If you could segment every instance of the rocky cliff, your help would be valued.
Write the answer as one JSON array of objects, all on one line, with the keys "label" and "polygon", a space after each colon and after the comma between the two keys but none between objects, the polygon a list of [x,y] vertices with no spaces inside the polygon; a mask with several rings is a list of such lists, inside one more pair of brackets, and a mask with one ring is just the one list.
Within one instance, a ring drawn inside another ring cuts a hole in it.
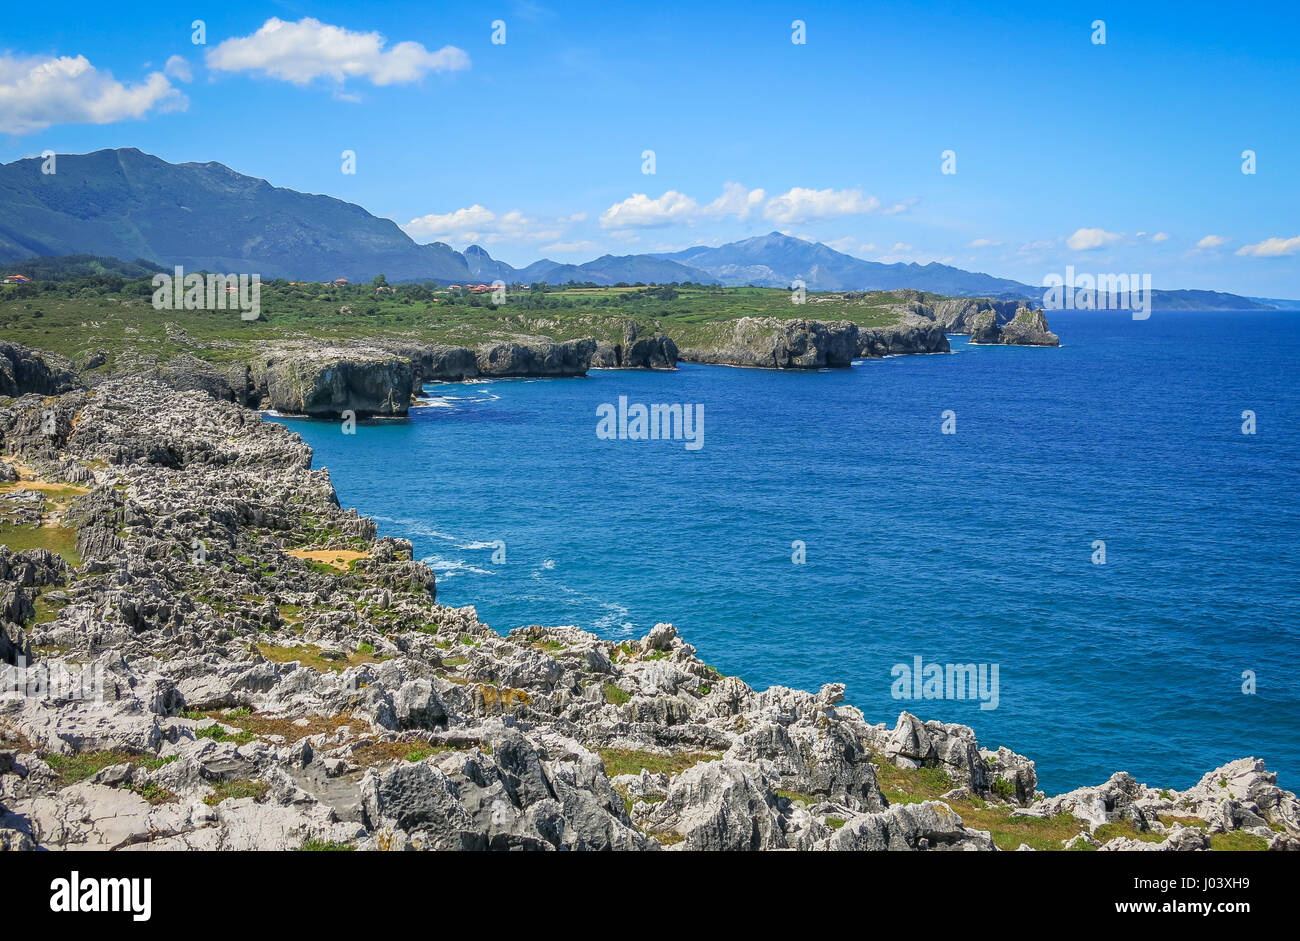
[{"label": "rocky cliff", "polygon": [[1011,320],[1022,303],[1018,301],[1006,301],[984,298],[946,298],[929,305],[922,305],[921,313],[938,323],[946,332],[960,334],[970,334],[975,318],[982,312],[991,311],[998,323],[1005,323]]},{"label": "rocky cliff", "polygon": [[596,341],[589,339],[558,342],[501,343],[485,345],[477,351],[477,366],[479,375],[497,377],[566,377],[586,375],[596,350]]},{"label": "rocky cliff", "polygon": [[560,377],[584,376],[592,364],[596,349],[595,341],[586,339],[567,341],[534,340],[483,344],[476,349],[444,344],[387,343],[384,348],[414,364],[416,393],[422,382],[454,382],[486,376],[499,378]]},{"label": "rocky cliff", "polygon": [[858,326],[848,321],[825,323],[813,320],[746,317],[706,326],[704,337],[678,353],[683,360],[701,363],[781,369],[811,369],[848,366],[858,354]]},{"label": "rocky cliff", "polygon": [[623,369],[676,369],[679,353],[675,343],[670,337],[660,334],[641,336],[635,323],[625,324],[622,342],[599,343],[591,362],[592,368]]},{"label": "rocky cliff", "polygon": [[411,362],[381,350],[358,347],[324,347],[288,351],[270,358],[265,362],[264,383],[268,407],[283,413],[335,419],[350,410],[356,418],[405,416],[408,412],[415,374]]},{"label": "rocky cliff", "polygon": [[1042,311],[1021,307],[1009,322],[1000,325],[993,310],[985,310],[978,313],[971,319],[969,332],[971,343],[984,345],[993,344],[1054,347],[1059,346],[1059,337],[1049,330],[1047,321]]},{"label": "rocky cliff", "polygon": [[1002,301],[983,298],[947,298],[930,305],[920,304],[914,305],[921,316],[931,319],[949,333],[970,334],[972,343],[1036,346],[1059,346],[1059,337],[1050,331],[1047,320],[1042,310],[1029,308],[1019,301]]},{"label": "rocky cliff", "polygon": [[[762,691],[714,669],[668,623],[617,644],[572,627],[521,627],[502,637],[480,622],[474,609],[438,605],[432,571],[413,559],[410,542],[377,537],[375,523],[340,507],[327,472],[311,468],[311,450],[289,430],[203,393],[181,394],[154,380],[129,378],[48,399],[33,394],[0,407],[0,445],[20,483],[0,490],[0,511],[32,514],[52,532],[75,532],[79,553],[0,549],[0,655],[8,665],[32,656],[21,677],[60,678],[60,695],[23,682],[23,693],[0,694],[0,849],[367,849],[970,850],[1074,848],[1192,850],[1230,843],[1283,850],[1300,846],[1300,802],[1254,757],[1227,763],[1185,791],[1147,787],[1121,772],[1098,785],[1047,798],[1038,791],[1035,764],[1023,755],[981,747],[970,728],[902,713],[893,724],[870,722],[832,682],[811,693],[777,686]],[[47,484],[78,495],[61,508]]]},{"label": "rocky cliff", "polygon": [[1050,331],[1046,317],[1041,309],[1020,308],[1013,319],[1001,328],[999,342],[1010,345],[1047,346],[1055,347],[1060,345],[1059,337]]},{"label": "rocky cliff", "polygon": [[863,357],[875,357],[891,355],[905,355],[950,352],[950,346],[943,327],[925,318],[909,315],[900,323],[886,327],[865,327],[859,329],[859,355]]},{"label": "rocky cliff", "polygon": [[64,358],[31,350],[21,345],[0,341],[0,396],[13,397],[28,393],[53,394],[65,391],[78,385],[77,379],[71,363]]}]

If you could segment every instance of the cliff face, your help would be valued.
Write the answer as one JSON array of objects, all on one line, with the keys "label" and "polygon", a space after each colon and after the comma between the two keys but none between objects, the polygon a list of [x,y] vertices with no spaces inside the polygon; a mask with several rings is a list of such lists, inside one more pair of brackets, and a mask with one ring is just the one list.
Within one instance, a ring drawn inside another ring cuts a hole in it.
[{"label": "cliff face", "polygon": [[428,345],[408,344],[394,344],[387,347],[396,354],[410,360],[415,368],[415,382],[413,391],[418,394],[423,381],[460,381],[478,377],[477,357],[473,351],[464,347],[441,344]]},{"label": "cliff face", "polygon": [[1034,310],[1027,308],[1020,308],[1013,319],[1001,329],[1000,342],[1004,344],[1016,345],[1047,346],[1055,347],[1060,345],[1059,337],[1050,331],[1047,320],[1042,310]]},{"label": "cliff face", "polygon": [[284,354],[268,362],[265,373],[265,387],[269,406],[279,412],[323,418],[339,418],[344,411],[352,411],[357,418],[405,416],[408,412],[415,373],[410,360],[393,357],[383,351],[358,348],[323,348]]},{"label": "cliff face", "polygon": [[995,313],[991,309],[977,313],[971,320],[967,331],[970,336],[970,342],[978,344],[995,344],[999,342],[999,330]]},{"label": "cliff face", "polygon": [[[1199,850],[1223,835],[1269,849],[1300,849],[1300,802],[1254,757],[1231,761],[1183,791],[1145,786],[1126,774],[1052,798],[1039,793],[1035,762],[1006,748],[982,748],[971,728],[903,713],[891,724],[869,722],[833,681],[812,692],[776,686],[760,691],[707,665],[669,623],[619,644],[573,627],[520,627],[503,636],[479,621],[475,610],[437,604],[432,570],[413,559],[411,542],[376,537],[375,522],[341,508],[327,472],[311,469],[311,451],[297,435],[238,406],[143,379],[126,379],[49,399],[34,395],[0,406],[0,451],[17,456],[29,476],[86,489],[67,513],[85,562],[0,546],[0,667],[31,654],[37,670],[88,670],[99,678],[100,704],[54,695],[0,696],[0,849],[289,850],[323,842],[357,849],[888,850],[1063,848]],[[40,491],[0,491],[0,512],[38,495],[37,515],[52,516]],[[91,767],[75,784],[56,771],[71,756]],[[41,429],[46,409],[57,415],[54,435]]]},{"label": "cliff face", "polygon": [[595,340],[577,340],[557,342],[543,340],[530,342],[485,344],[476,350],[445,344],[385,344],[385,349],[412,363],[414,372],[414,392],[418,395],[422,382],[457,382],[482,376],[499,377],[568,377],[586,375],[596,351]]},{"label": "cliff face", "polygon": [[1049,330],[1046,318],[1042,311],[1021,307],[1007,324],[999,324],[994,311],[987,310],[977,313],[971,320],[970,333],[971,343],[1054,347],[1059,346],[1059,337]]},{"label": "cliff face", "polygon": [[948,333],[967,334],[971,333],[975,319],[982,311],[992,311],[998,323],[1006,323],[1012,319],[1021,303],[1017,301],[1005,301],[982,298],[947,298],[930,305],[925,305],[925,315],[943,327]]},{"label": "cliff face", "polygon": [[480,375],[498,377],[565,377],[586,375],[596,349],[595,340],[583,339],[562,342],[502,343],[481,347],[477,354],[477,368]]},{"label": "cliff face", "polygon": [[921,305],[923,315],[932,319],[949,333],[970,334],[972,343],[1038,346],[1059,346],[1059,338],[1051,332],[1042,310],[1025,307],[1023,302],[993,300],[985,298],[949,298],[930,305]]},{"label": "cliff face", "polygon": [[943,327],[922,317],[910,316],[902,323],[886,327],[861,328],[859,332],[859,355],[866,357],[950,352],[950,346]]},{"label": "cliff face", "polygon": [[651,369],[675,369],[679,356],[678,349],[674,341],[666,335],[656,334],[649,336],[640,336],[637,326],[629,322],[625,327],[622,343],[599,343],[591,362],[592,368]]},{"label": "cliff face", "polygon": [[29,393],[46,394],[56,394],[75,387],[78,383],[72,364],[62,357],[53,354],[32,350],[21,345],[0,341],[0,396],[14,397]]},{"label": "cliff face", "polygon": [[706,340],[680,353],[682,359],[700,363],[782,369],[811,369],[849,366],[858,353],[859,338],[857,325],[846,321],[826,323],[813,320],[790,320],[746,317],[709,326]]}]

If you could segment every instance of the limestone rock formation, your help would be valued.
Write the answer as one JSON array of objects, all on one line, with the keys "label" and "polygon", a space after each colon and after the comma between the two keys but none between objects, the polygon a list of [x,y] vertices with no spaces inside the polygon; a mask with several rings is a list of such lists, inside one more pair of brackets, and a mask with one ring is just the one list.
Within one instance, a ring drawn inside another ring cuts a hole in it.
[{"label": "limestone rock formation", "polygon": [[323,418],[338,418],[346,411],[352,411],[357,418],[402,416],[407,415],[415,373],[411,362],[381,350],[353,347],[344,348],[326,347],[287,352],[272,359],[266,366],[265,385],[270,407],[284,413]]},{"label": "limestone rock formation", "polygon": [[45,395],[56,394],[75,387],[78,383],[70,361],[50,353],[33,350],[21,345],[0,340],[0,396],[15,397],[30,393]]},{"label": "limestone rock formation", "polygon": [[641,336],[635,323],[625,324],[622,342],[598,344],[591,363],[593,368],[656,369],[675,369],[678,358],[678,348],[670,337],[660,334]]},{"label": "limestone rock formation", "polygon": [[589,339],[559,342],[501,343],[486,345],[478,350],[477,365],[479,375],[498,377],[562,377],[586,375],[596,348],[596,341]]},{"label": "limestone rock formation", "polygon": [[1041,346],[1055,347],[1060,345],[1059,337],[1050,331],[1046,317],[1041,309],[1022,308],[1018,309],[1014,318],[1001,328],[1000,342],[1008,345]]},{"label": "limestone rock formation", "polygon": [[908,316],[902,322],[886,327],[865,327],[859,329],[859,355],[865,357],[950,352],[950,345],[944,330],[941,326],[922,317]]},{"label": "limestone rock formation", "polygon": [[812,369],[849,366],[858,353],[858,326],[848,321],[825,323],[816,320],[743,317],[732,321],[708,325],[705,332],[708,339],[680,352],[681,359],[693,362],[780,369]]}]

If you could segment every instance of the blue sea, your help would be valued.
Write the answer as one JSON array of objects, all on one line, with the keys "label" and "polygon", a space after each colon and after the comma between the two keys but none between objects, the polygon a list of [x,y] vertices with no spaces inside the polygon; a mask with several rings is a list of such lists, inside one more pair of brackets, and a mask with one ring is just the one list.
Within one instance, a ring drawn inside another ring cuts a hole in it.
[{"label": "blue sea", "polygon": [[[1264,758],[1286,787],[1300,790],[1300,368],[1300,313],[1160,312],[1136,322],[1127,313],[1059,311],[1050,316],[1061,349],[970,346],[955,336],[952,354],[867,360],[849,369],[796,374],[688,365],[672,373],[595,371],[586,378],[427,385],[430,402],[405,421],[365,423],[346,436],[337,423],[285,420],[315,448],[316,465],[328,467],[343,504],[377,519],[382,534],[405,537],[437,572],[440,602],[474,606],[500,632],[525,624],[578,625],[612,639],[641,636],[659,621],[672,622],[708,663],[761,689],[773,683],[808,689],[839,680],[870,721],[893,723],[900,711],[971,725],[984,746],[1005,745],[1036,760],[1041,787],[1050,793],[1101,781],[1121,768],[1153,786],[1187,787],[1216,766],[1243,755]],[[690,451],[683,441],[604,440],[596,435],[598,406],[628,402],[703,405],[703,448]],[[998,665],[998,708],[981,710],[979,700],[895,699],[892,667],[922,662]],[[954,412],[956,433],[943,435],[944,412]],[[1255,413],[1255,434],[1243,434],[1244,411]],[[1243,693],[1244,672],[1253,670],[1255,693]]]}]

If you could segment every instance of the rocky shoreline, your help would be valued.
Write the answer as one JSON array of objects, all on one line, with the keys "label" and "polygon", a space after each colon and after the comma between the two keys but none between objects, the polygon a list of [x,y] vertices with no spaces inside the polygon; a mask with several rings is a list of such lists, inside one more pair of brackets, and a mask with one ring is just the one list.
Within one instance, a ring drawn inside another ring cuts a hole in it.
[{"label": "rocky shoreline", "polygon": [[[1099,784],[1049,798],[1038,792],[1034,762],[1009,750],[981,748],[971,728],[902,714],[893,725],[869,722],[833,682],[814,693],[780,687],[760,691],[707,665],[671,625],[660,624],[640,639],[614,643],[573,627],[525,626],[499,636],[468,609],[438,605],[433,571],[413,559],[410,542],[378,536],[374,522],[340,507],[327,470],[312,469],[312,451],[298,436],[239,405],[139,376],[56,392],[11,386],[20,397],[0,406],[0,518],[63,548],[0,549],[0,660],[26,689],[0,694],[0,849],[322,849],[920,850],[1300,848],[1300,804],[1255,757],[1230,762],[1185,791],[1147,787],[1121,771]],[[59,370],[25,350],[20,382],[45,383]],[[817,344],[815,352],[787,345],[791,363],[850,348]],[[69,675],[82,683],[32,687],[33,678]],[[294,396],[318,386],[283,377]]]},{"label": "rocky shoreline", "polygon": [[265,345],[251,358],[247,352],[217,351],[230,361],[220,365],[200,357],[200,344],[175,325],[167,325],[167,341],[181,350],[165,359],[143,345],[119,357],[111,371],[99,370],[107,355],[103,350],[87,357],[80,377],[70,362],[50,355],[36,362],[16,344],[0,344],[0,395],[14,395],[19,388],[49,393],[126,376],[150,377],[180,391],[200,390],[223,400],[282,414],[334,419],[405,416],[428,382],[458,382],[480,378],[560,378],[585,376],[590,369],[673,370],[679,361],[782,370],[845,368],[858,359],[950,352],[947,333],[970,333],[974,343],[1058,346],[1042,313],[996,301],[949,299],[930,306],[916,292],[900,292],[907,301],[892,308],[897,320],[888,326],[860,326],[850,321],[745,317],[702,325],[690,344],[679,344],[670,336],[625,321],[620,338],[554,340],[534,335],[487,343],[475,348],[410,340],[330,341],[282,340]]}]

